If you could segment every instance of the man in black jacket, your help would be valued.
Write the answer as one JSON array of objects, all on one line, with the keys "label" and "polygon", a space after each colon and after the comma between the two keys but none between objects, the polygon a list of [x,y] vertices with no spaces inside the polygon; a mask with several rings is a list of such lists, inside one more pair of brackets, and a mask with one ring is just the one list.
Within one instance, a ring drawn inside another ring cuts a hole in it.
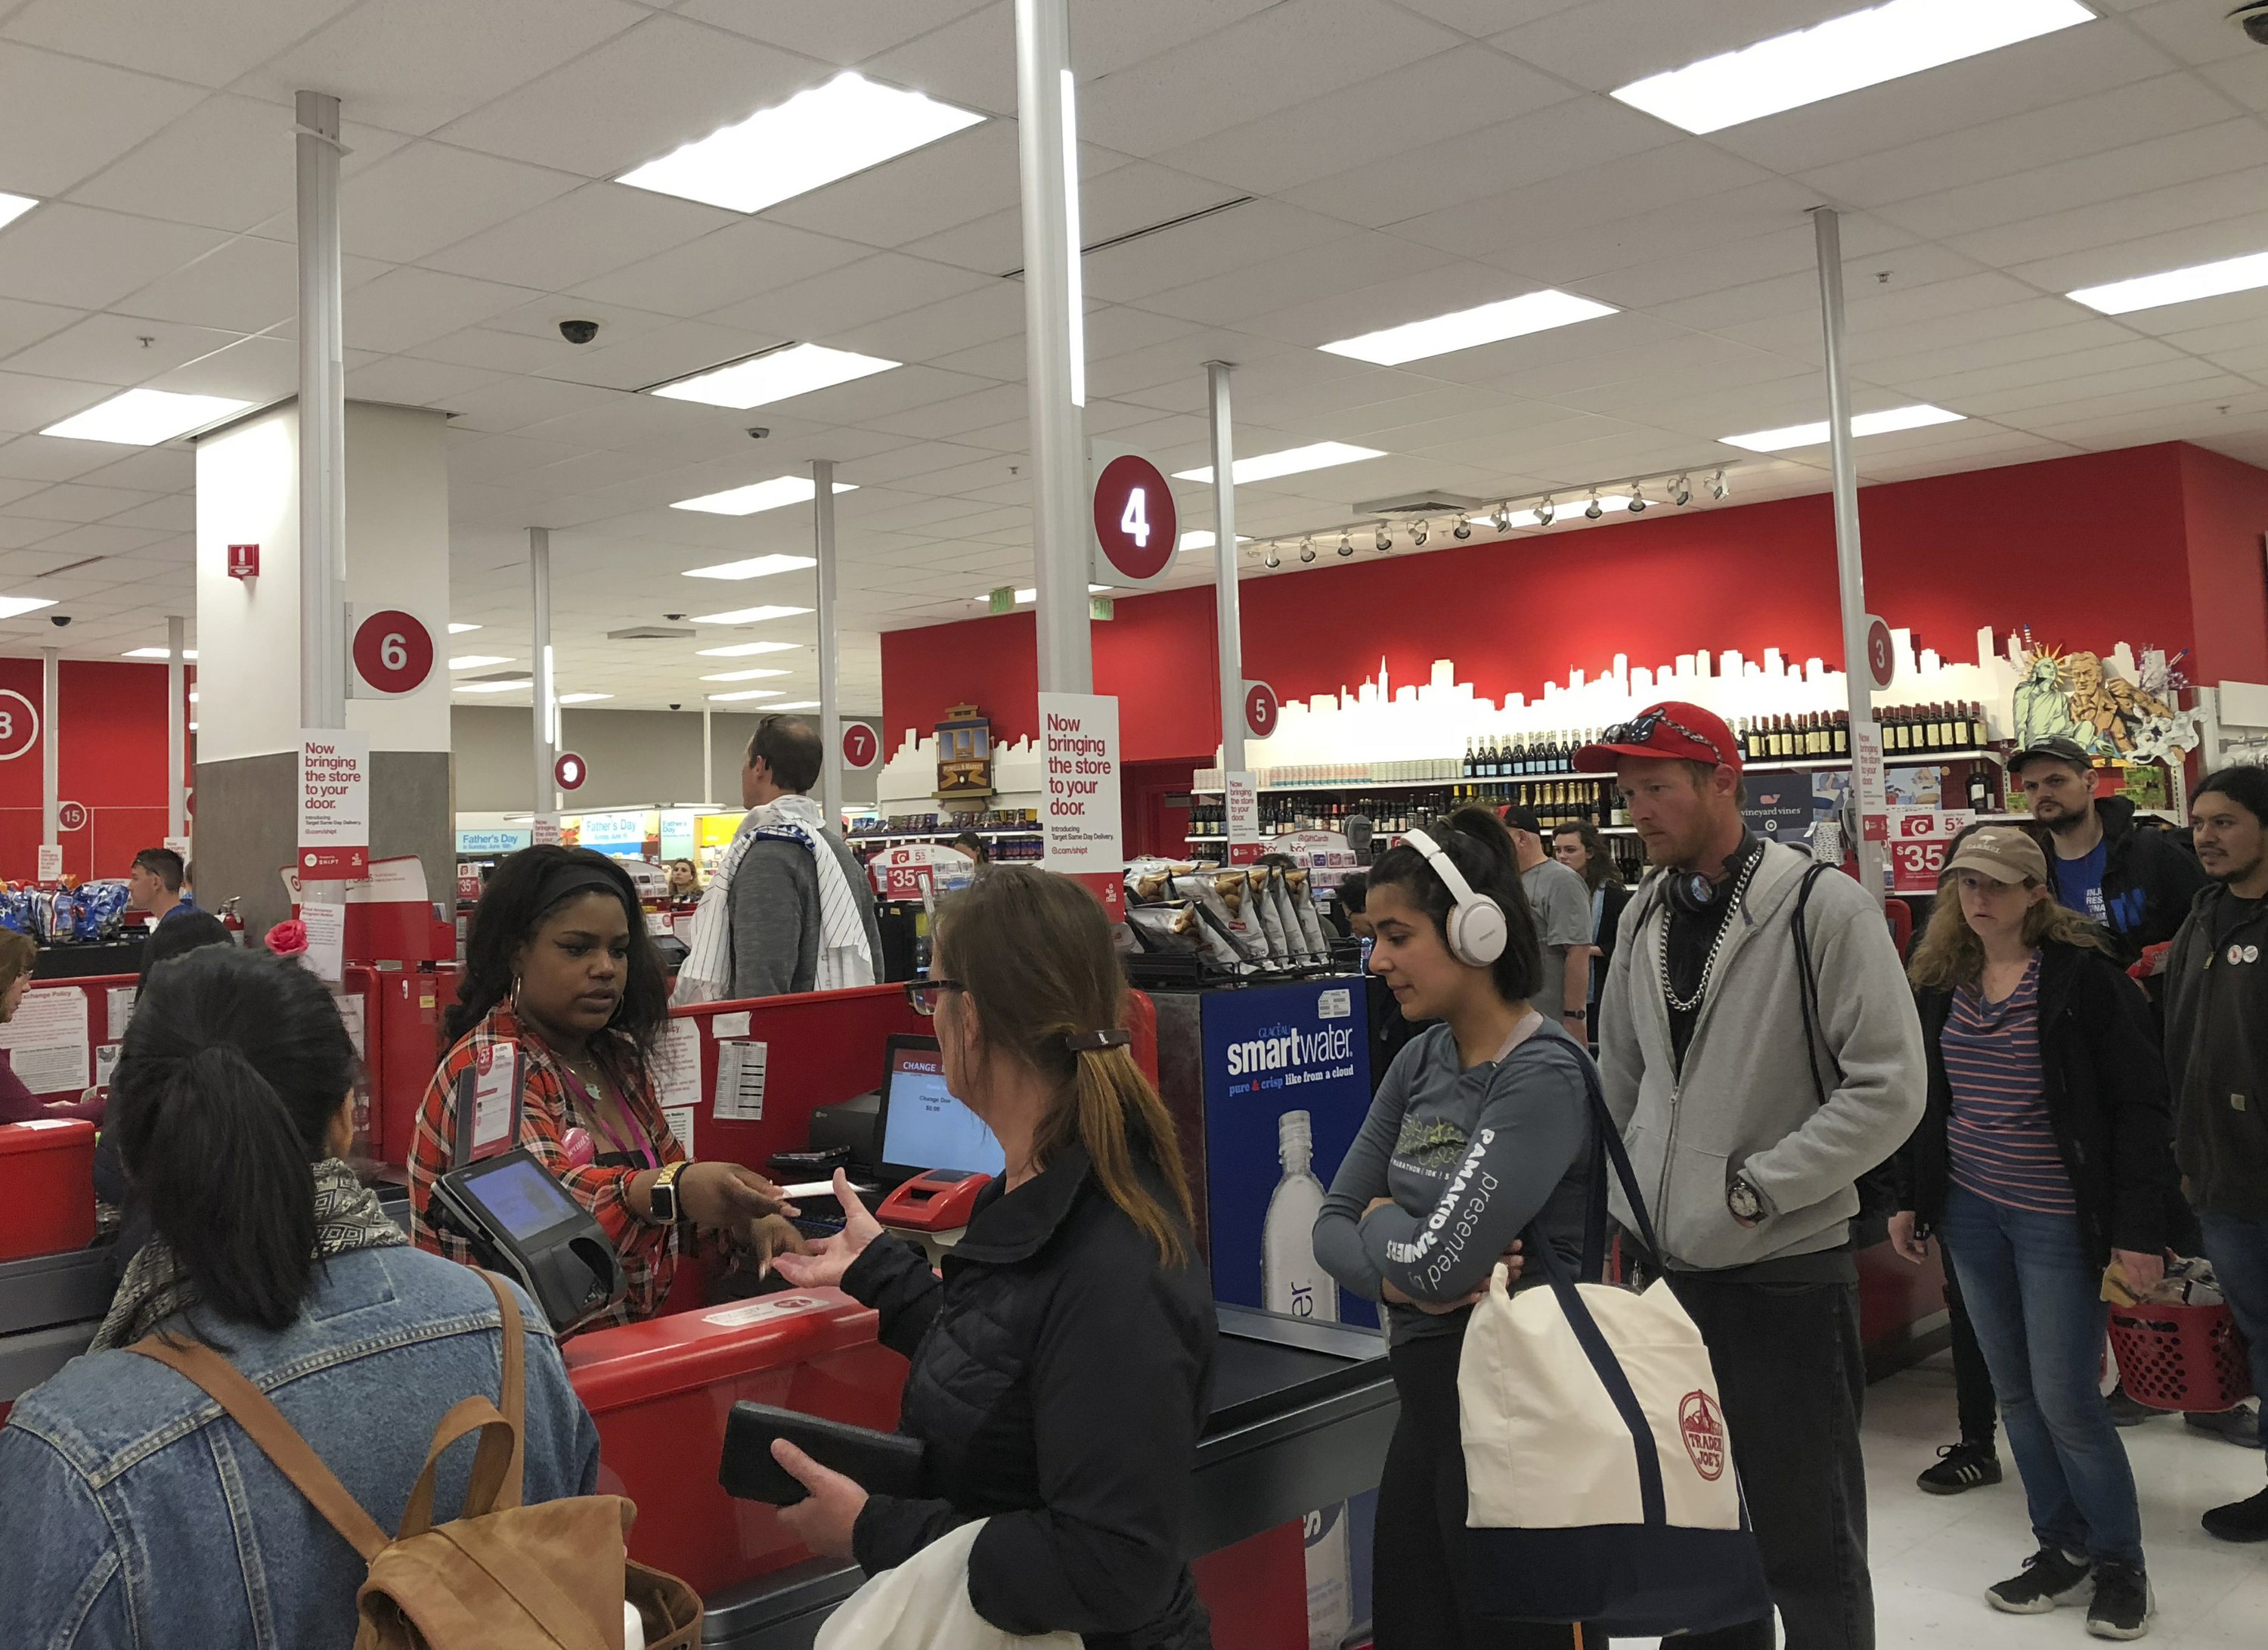
[{"label": "man in black jacket", "polygon": [[[2240,765],[2208,777],[2192,798],[2191,816],[2200,862],[2210,879],[2173,944],[2165,974],[2166,1047],[2176,1111],[2177,1156],[2220,1287],[2249,1342],[2256,1389],[2268,1395],[2268,769]],[[2268,1541],[2268,1490],[2244,1500],[2210,1509],[2201,1521],[2207,1532],[2226,1541]]]},{"label": "man in black jacket", "polygon": [[2135,804],[2123,797],[2097,798],[2094,792],[2094,764],[2074,740],[2057,737],[2039,740],[2011,759],[2008,777],[2026,793],[2033,819],[2047,829],[2052,847],[2051,874],[2059,902],[2090,917],[2111,935],[2113,955],[2122,967],[2132,967],[2146,947],[2169,940],[2179,928],[2206,876],[2171,831],[2137,823]]}]

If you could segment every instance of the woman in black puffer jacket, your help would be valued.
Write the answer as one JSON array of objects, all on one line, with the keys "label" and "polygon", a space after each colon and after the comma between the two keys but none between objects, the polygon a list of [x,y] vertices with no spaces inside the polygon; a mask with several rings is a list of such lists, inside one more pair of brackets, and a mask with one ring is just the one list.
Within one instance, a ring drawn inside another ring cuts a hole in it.
[{"label": "woman in black puffer jacket", "polygon": [[924,1499],[873,1495],[783,1444],[775,1453],[814,1492],[781,1515],[815,1552],[855,1558],[869,1573],[896,1566],[957,1524],[989,1519],[969,1555],[968,1598],[985,1620],[1011,1633],[1078,1632],[1092,1650],[1210,1650],[1210,1630],[1184,1558],[1196,1443],[1206,1415],[1217,1324],[1208,1276],[1195,1254],[1189,1194],[1171,1119],[1130,1053],[1121,1020],[1125,990],[1101,906],[1073,881],[1029,867],[999,866],[943,904],[936,919],[931,982],[908,987],[917,1005],[935,1015],[948,1087],[990,1126],[1005,1152],[1006,1172],[981,1195],[964,1237],[945,1257],[941,1282],[917,1249],[885,1235],[838,1176],[847,1228],[808,1256],[780,1256],[774,1264],[795,1285],[837,1285],[880,1312],[880,1340],[910,1359],[900,1428],[925,1443]]}]

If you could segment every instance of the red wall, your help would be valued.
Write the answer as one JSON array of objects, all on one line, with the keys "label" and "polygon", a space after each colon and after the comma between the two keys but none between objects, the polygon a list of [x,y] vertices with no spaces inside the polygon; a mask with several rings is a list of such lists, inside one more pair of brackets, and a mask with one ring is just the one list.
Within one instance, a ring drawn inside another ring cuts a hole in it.
[{"label": "red wall", "polygon": [[[1530,694],[1576,666],[1595,675],[1620,652],[1648,667],[1701,648],[1841,660],[1830,503],[1818,497],[1678,512],[1663,504],[1640,517],[1546,541],[1476,539],[1447,551],[1381,557],[1368,549],[1297,574],[1241,582],[1245,671],[1290,700],[1357,684],[1385,664],[1395,683],[1422,682],[1443,658],[1484,696]],[[1955,660],[1972,658],[1976,630],[2029,625],[2042,641],[2198,648],[2198,680],[2268,680],[2268,585],[2263,582],[2260,535],[2268,526],[2268,474],[2179,443],[1865,488],[1861,505],[1869,608]],[[1094,625],[1096,692],[1120,696],[1125,761],[1210,760],[1219,735],[1209,586],[1119,600],[1114,620]],[[975,702],[991,716],[996,739],[1012,740],[1035,731],[1034,618],[1028,612],[882,634],[884,718],[892,748],[909,726],[926,733],[953,703]]]},{"label": "red wall", "polygon": [[[136,851],[163,843],[167,825],[166,665],[66,659],[58,667],[58,762],[61,800],[83,803],[92,816],[87,828],[61,835],[65,872],[79,877],[124,874]],[[36,741],[12,760],[0,761],[0,878],[27,880],[34,875],[43,822],[42,750]],[[37,708],[41,701],[41,661],[36,659],[0,659],[0,689],[14,689]],[[23,715],[14,699],[0,698],[0,712]],[[0,750],[13,749],[22,741],[0,736]]]}]

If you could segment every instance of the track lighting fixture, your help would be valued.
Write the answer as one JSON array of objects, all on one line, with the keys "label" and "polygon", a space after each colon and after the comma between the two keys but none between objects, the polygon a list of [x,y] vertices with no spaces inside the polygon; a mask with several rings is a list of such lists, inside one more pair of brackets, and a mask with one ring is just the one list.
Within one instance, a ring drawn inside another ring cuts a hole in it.
[{"label": "track lighting fixture", "polygon": [[1314,548],[1311,537],[1303,538],[1299,558],[1303,564],[1311,564],[1316,560],[1316,553]]},{"label": "track lighting fixture", "polygon": [[1351,557],[1354,552],[1350,532],[1343,529],[1340,543],[1337,551],[1338,556],[1343,558]]},{"label": "track lighting fixture", "polygon": [[1496,532],[1502,534],[1508,532],[1512,525],[1508,504],[1501,501],[1494,512],[1492,524]]},{"label": "track lighting fixture", "polygon": [[1539,505],[1535,507],[1534,513],[1536,523],[1539,527],[1549,527],[1556,516],[1556,505],[1552,497],[1547,495]]},{"label": "track lighting fixture", "polygon": [[1266,548],[1262,558],[1263,566],[1271,571],[1280,567],[1281,560],[1277,545],[1271,541]]},{"label": "track lighting fixture", "polygon": [[1429,527],[1429,524],[1422,519],[1415,523],[1411,534],[1411,541],[1414,547],[1422,549],[1427,541]]},{"label": "track lighting fixture", "polygon": [[1453,528],[1453,537],[1460,541],[1469,540],[1473,533],[1469,520],[1460,514]]},{"label": "track lighting fixture", "polygon": [[1381,523],[1376,529],[1374,542],[1374,547],[1381,555],[1390,550],[1392,544],[1391,535],[1386,524]]},{"label": "track lighting fixture", "polygon": [[1681,474],[1673,483],[1670,494],[1673,503],[1681,507],[1687,505],[1690,502],[1692,491],[1690,475]]},{"label": "track lighting fixture", "polygon": [[1594,490],[1590,497],[1587,505],[1582,512],[1587,519],[1593,521],[1600,519],[1603,513],[1602,506]]},{"label": "track lighting fixture", "polygon": [[1708,485],[1712,496],[1715,500],[1721,501],[1727,497],[1729,490],[1725,471],[1720,468],[1710,479]]},{"label": "track lighting fixture", "polygon": [[1647,506],[1647,502],[1643,494],[1641,483],[1633,483],[1630,500],[1626,507],[1629,512],[1632,514],[1642,513]]}]

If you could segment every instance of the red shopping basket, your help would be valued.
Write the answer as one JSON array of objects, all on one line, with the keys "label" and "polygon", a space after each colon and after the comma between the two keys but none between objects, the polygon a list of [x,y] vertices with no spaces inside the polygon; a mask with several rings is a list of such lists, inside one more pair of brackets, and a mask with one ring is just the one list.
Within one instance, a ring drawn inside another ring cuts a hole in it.
[{"label": "red shopping basket", "polygon": [[2125,1391],[2140,1403],[2163,1410],[2196,1413],[2220,1412],[2253,1395],[2246,1343],[2228,1305],[2144,1304],[2131,1307],[2112,1307],[2109,1315],[2109,1334]]}]

